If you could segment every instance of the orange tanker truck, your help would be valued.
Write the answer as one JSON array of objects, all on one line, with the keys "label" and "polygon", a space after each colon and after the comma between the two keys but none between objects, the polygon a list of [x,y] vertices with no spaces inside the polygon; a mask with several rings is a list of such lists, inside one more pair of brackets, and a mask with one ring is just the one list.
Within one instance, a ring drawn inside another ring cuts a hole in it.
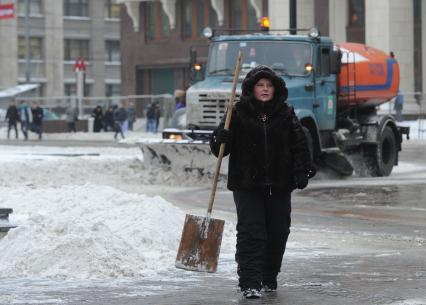
[{"label": "orange tanker truck", "polygon": [[245,75],[254,67],[261,64],[269,66],[286,81],[289,92],[287,103],[292,104],[309,140],[312,157],[319,166],[328,166],[342,175],[350,175],[354,172],[363,176],[389,176],[394,166],[398,164],[398,156],[405,133],[408,139],[409,128],[399,127],[392,115],[378,115],[377,106],[388,101],[397,95],[399,84],[399,67],[396,58],[383,51],[362,44],[350,43],[334,44],[330,38],[320,36],[317,30],[313,29],[306,35],[291,35],[267,33],[263,32],[246,35],[216,35],[206,30],[210,40],[210,47],[203,80],[192,85],[186,92],[186,111],[181,113],[187,119],[184,129],[167,129],[163,131],[163,140],[154,143],[141,141],[140,145],[144,152],[144,158],[150,162],[156,161],[170,167],[181,167],[186,170],[196,168],[203,172],[208,168],[214,169],[214,158],[201,157],[209,154],[207,142],[212,129],[216,127],[224,114],[226,101],[230,95],[236,57],[239,50],[243,51],[243,61],[237,92]]}]

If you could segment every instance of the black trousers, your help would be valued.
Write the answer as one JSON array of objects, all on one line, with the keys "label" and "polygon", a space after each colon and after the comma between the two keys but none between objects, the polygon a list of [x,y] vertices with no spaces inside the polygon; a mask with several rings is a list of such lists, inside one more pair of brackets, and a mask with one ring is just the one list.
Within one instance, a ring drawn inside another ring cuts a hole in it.
[{"label": "black trousers", "polygon": [[9,120],[8,127],[7,137],[9,140],[10,136],[10,132],[13,127],[15,131],[15,133],[16,138],[18,138],[18,134],[17,125],[16,121],[10,122]]},{"label": "black trousers", "polygon": [[262,283],[270,283],[277,280],[275,279],[280,271],[282,261],[290,231],[291,219],[291,196],[290,192],[279,190],[271,190],[265,187],[265,190],[251,191],[234,191],[233,194],[236,206],[238,219],[237,226],[237,241],[236,260],[238,265],[239,285],[242,288],[256,288],[260,289]]}]

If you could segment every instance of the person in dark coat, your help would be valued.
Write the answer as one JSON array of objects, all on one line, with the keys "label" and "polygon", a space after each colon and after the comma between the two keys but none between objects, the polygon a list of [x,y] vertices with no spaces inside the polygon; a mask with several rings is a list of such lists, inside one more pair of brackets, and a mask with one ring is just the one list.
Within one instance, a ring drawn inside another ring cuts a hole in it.
[{"label": "person in dark coat", "polygon": [[96,106],[92,112],[91,116],[94,118],[93,129],[94,132],[99,132],[105,127],[103,126],[104,120],[104,116],[102,108],[99,104],[98,106]]},{"label": "person in dark coat", "polygon": [[42,138],[43,126],[43,122],[44,114],[43,109],[39,106],[37,102],[34,102],[31,109],[33,119],[31,125],[31,130],[37,133],[38,135],[39,140],[43,139]]},{"label": "person in dark coat", "polygon": [[220,144],[225,143],[225,155],[229,154],[228,177],[227,188],[232,191],[237,213],[237,239],[236,260],[238,265],[239,285],[244,298],[256,298],[261,296],[261,288],[265,291],[273,291],[277,289],[277,279],[290,231],[291,215],[291,192],[297,188],[302,189],[307,186],[309,178],[314,176],[316,171],[312,163],[307,138],[291,106],[285,102],[288,92],[284,81],[266,66],[258,66],[249,72],[242,83],[242,94],[238,103],[234,106],[229,130],[224,129],[225,116],[210,138],[210,146],[213,154],[218,156]]},{"label": "person in dark coat", "polygon": [[123,128],[126,121],[127,121],[128,115],[124,102],[121,102],[121,104],[119,108],[118,108],[114,111],[115,131],[114,139],[118,139],[117,138],[118,133],[120,133],[123,140],[125,137],[124,138]]},{"label": "person in dark coat", "polygon": [[19,121],[19,113],[15,102],[14,102],[12,103],[11,103],[7,110],[5,118],[8,122],[8,128],[7,137],[9,140],[10,136],[10,132],[12,128],[14,128],[16,137],[17,140],[18,138],[17,122]]},{"label": "person in dark coat", "polygon": [[114,117],[114,108],[111,104],[111,106],[109,106],[104,116],[104,131],[114,131],[114,124],[115,126]]},{"label": "person in dark coat", "polygon": [[157,107],[156,103],[150,103],[147,105],[146,112],[146,116],[147,120],[146,131],[149,132],[156,133],[157,131],[157,116],[158,110],[157,112],[158,107]]}]

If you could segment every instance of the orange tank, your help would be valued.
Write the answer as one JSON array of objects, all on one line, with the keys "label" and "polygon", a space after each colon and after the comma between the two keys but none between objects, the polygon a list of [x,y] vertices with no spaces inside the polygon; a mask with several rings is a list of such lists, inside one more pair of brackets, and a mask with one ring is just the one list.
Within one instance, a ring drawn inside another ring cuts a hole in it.
[{"label": "orange tank", "polygon": [[342,51],[342,63],[341,72],[338,80],[339,96],[337,105],[339,109],[355,106],[377,106],[389,100],[397,95],[400,79],[399,66],[395,58],[378,49],[361,44],[353,43],[343,43],[335,46]]}]

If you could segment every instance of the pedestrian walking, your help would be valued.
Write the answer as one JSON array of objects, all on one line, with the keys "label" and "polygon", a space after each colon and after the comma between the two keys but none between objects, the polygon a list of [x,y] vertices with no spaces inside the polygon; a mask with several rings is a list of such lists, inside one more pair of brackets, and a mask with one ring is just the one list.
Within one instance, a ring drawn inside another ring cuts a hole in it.
[{"label": "pedestrian walking", "polygon": [[135,105],[133,101],[130,101],[127,109],[128,115],[128,129],[131,131],[133,131],[133,126],[136,120],[136,112]]},{"label": "pedestrian walking", "polygon": [[114,112],[115,132],[114,139],[117,139],[117,135],[120,133],[122,138],[124,139],[125,137],[124,138],[123,128],[127,121],[128,115],[124,102],[121,102],[120,107],[115,110]]},{"label": "pedestrian walking", "polygon": [[114,121],[114,106],[110,105],[104,115],[104,131],[108,132],[109,131],[114,131],[115,122]]},{"label": "pedestrian walking", "polygon": [[28,140],[28,131],[30,127],[30,123],[32,120],[32,113],[30,108],[25,101],[21,101],[20,104],[19,108],[19,112],[21,128],[25,140]]},{"label": "pedestrian walking", "polygon": [[146,130],[148,132],[156,133],[157,131],[157,120],[156,107],[155,103],[151,102],[153,103],[148,104],[146,112],[147,123]]},{"label": "pedestrian walking", "polygon": [[402,113],[404,101],[404,97],[402,93],[401,93],[399,89],[394,103],[394,109],[396,113],[396,119],[398,122],[402,121]]},{"label": "pedestrian walking", "polygon": [[76,132],[76,124],[78,120],[78,113],[77,108],[71,105],[66,109],[66,115],[67,131],[70,132]]},{"label": "pedestrian walking", "polygon": [[155,108],[155,117],[156,121],[155,128],[155,132],[156,134],[158,130],[160,125],[160,120],[162,113],[160,104],[158,101],[154,103]]},{"label": "pedestrian walking", "polygon": [[43,127],[43,122],[44,114],[43,110],[39,105],[37,102],[34,102],[31,109],[32,114],[31,131],[32,131],[38,134],[38,139],[40,140],[42,139]]},{"label": "pedestrian walking", "polygon": [[229,164],[227,188],[232,191],[237,213],[237,232],[236,259],[238,266],[239,286],[244,298],[257,298],[261,296],[261,288],[266,292],[277,290],[277,280],[290,231],[291,217],[291,193],[295,188],[303,189],[307,186],[309,178],[313,177],[316,171],[311,161],[310,153],[306,136],[291,106],[285,102],[288,94],[285,82],[266,66],[258,66],[249,72],[242,83],[242,94],[238,103],[234,106],[229,130],[224,129],[224,118],[211,137],[210,144],[213,154],[217,156],[221,143],[226,143],[225,155],[229,155]]},{"label": "pedestrian walking", "polygon": [[[93,131],[96,132],[100,132],[104,127],[104,116],[102,107],[99,105],[97,105],[93,110],[91,115],[94,119],[93,126]],[[113,122],[112,125],[113,127]]]},{"label": "pedestrian walking", "polygon": [[11,102],[7,110],[5,118],[5,119],[8,123],[8,128],[7,137],[9,140],[10,136],[10,132],[13,127],[15,131],[16,140],[18,137],[17,123],[19,120],[19,115],[18,110],[16,106],[16,102],[15,101]]}]

